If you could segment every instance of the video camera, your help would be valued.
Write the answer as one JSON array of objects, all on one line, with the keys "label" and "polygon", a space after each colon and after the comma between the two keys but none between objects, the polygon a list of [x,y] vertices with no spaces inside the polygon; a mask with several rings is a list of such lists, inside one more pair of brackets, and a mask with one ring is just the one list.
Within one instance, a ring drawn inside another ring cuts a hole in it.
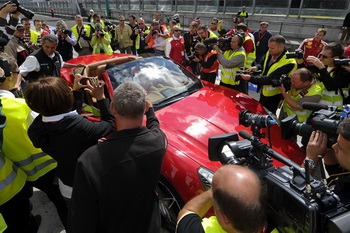
[{"label": "video camera", "polygon": [[[253,170],[265,181],[268,195],[268,232],[275,228],[282,232],[308,232],[312,233],[327,232],[337,233],[344,232],[349,232],[350,211],[345,205],[340,202],[339,197],[330,190],[328,186],[324,184],[324,180],[320,181],[314,179],[309,174],[308,162],[306,162],[305,169],[272,149],[247,132],[242,130],[238,133],[244,140],[238,141],[238,135],[235,133],[220,135],[209,138],[209,148],[208,152],[210,161],[219,161],[223,164],[232,164],[246,166]],[[276,168],[271,164],[273,158],[287,165],[282,167]]]},{"label": "video camera", "polygon": [[308,140],[313,130],[318,130],[328,135],[328,140],[327,145],[330,149],[337,141],[338,134],[337,133],[337,129],[340,123],[344,118],[344,117],[339,114],[343,110],[333,107],[329,107],[326,105],[315,103],[310,103],[306,102],[301,105],[305,109],[314,110],[315,112],[309,118],[306,123],[298,123],[296,114],[289,116],[281,121],[281,133],[283,139],[289,139],[299,135],[304,137]]},{"label": "video camera", "polygon": [[230,45],[232,37],[227,37],[229,38],[208,38],[204,40],[204,44],[207,46],[211,46],[211,45],[215,44],[223,51],[231,50],[231,45]]},{"label": "video camera", "polygon": [[302,59],[304,55],[302,50],[295,50],[295,52],[289,52],[285,53],[287,59],[294,58],[298,59]]},{"label": "video camera", "polygon": [[17,0],[10,0],[10,1],[4,4],[0,9],[1,9],[7,5],[8,4],[16,4],[17,8],[17,10],[13,12],[11,12],[11,14],[15,14],[16,12],[17,11],[21,13],[21,14],[27,18],[32,19],[35,13],[32,11],[25,8],[21,7],[19,1]]},{"label": "video camera", "polygon": [[343,65],[345,66],[349,66],[350,59],[348,58],[346,59],[334,59],[334,64],[335,66],[339,66]]}]

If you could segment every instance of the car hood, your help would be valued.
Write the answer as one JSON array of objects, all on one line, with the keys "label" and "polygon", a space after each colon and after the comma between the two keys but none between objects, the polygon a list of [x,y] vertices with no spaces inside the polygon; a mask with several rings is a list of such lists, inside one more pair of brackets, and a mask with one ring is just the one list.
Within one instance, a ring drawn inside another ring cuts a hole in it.
[{"label": "car hood", "polygon": [[[242,93],[230,90],[226,88],[215,85],[207,84],[203,88],[191,95],[165,108],[158,110],[156,114],[161,124],[161,128],[167,136],[169,144],[196,161],[200,165],[210,168],[214,166],[218,168],[218,165],[209,161],[208,156],[208,138],[214,136],[222,134],[238,132],[243,129],[251,133],[249,129],[239,124],[239,111],[247,109],[253,113],[267,114],[259,103],[249,96]],[[284,155],[293,153],[293,159],[295,156],[297,164],[302,162],[300,156],[303,156],[298,146],[290,141],[282,140],[280,136],[280,129],[276,126],[271,127],[272,140],[284,141],[275,144],[279,146],[273,148]]]}]

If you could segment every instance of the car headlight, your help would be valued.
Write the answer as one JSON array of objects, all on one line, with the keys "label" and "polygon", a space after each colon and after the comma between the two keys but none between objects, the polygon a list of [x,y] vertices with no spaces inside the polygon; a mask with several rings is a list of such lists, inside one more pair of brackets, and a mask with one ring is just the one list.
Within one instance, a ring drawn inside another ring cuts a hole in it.
[{"label": "car headlight", "polygon": [[212,180],[214,173],[214,172],[204,167],[200,167],[197,171],[200,179],[202,183],[202,184],[206,190],[210,189],[211,188]]}]

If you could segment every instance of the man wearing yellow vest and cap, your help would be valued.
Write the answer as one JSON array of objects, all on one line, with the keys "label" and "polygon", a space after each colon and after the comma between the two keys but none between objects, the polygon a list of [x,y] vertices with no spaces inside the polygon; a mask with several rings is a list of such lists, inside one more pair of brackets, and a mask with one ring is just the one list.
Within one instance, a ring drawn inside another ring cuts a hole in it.
[{"label": "man wearing yellow vest and cap", "polygon": [[274,79],[280,79],[281,75],[290,75],[293,70],[296,70],[297,64],[294,58],[287,58],[285,52],[286,54],[285,43],[285,38],[280,35],[275,35],[269,39],[268,46],[269,50],[266,54],[261,63],[247,70],[251,71],[262,70],[261,76],[254,76],[246,74],[241,74],[241,76],[244,80],[249,81],[253,83],[258,85],[262,85],[262,89],[259,102],[270,111],[275,114],[279,104],[282,99],[282,94],[278,87],[272,85]]},{"label": "man wearing yellow vest and cap", "polygon": [[[250,233],[262,233],[266,223],[266,212],[263,204],[264,194],[259,178],[253,171],[246,167],[235,165],[225,165],[216,171],[213,177],[212,188],[205,192],[197,196],[186,204],[180,212],[178,216],[177,233],[235,233],[239,232]],[[212,206],[216,215],[209,218],[202,218]]]},{"label": "man wearing yellow vest and cap", "polygon": [[42,189],[54,203],[58,209],[62,222],[67,216],[67,211],[57,185],[53,185],[54,174],[53,169],[57,167],[57,162],[48,155],[39,149],[34,147],[27,134],[27,130],[35,116],[26,104],[24,99],[16,98],[9,90],[13,89],[19,83],[20,77],[16,61],[11,57],[4,53],[0,53],[1,67],[5,69],[0,69],[0,87],[1,113],[6,122],[2,132],[3,137],[2,144],[2,154],[0,161],[0,212],[3,216],[8,226],[8,232],[36,232],[40,222],[40,217],[35,217],[30,213],[31,209],[29,199],[31,192],[32,186]]}]

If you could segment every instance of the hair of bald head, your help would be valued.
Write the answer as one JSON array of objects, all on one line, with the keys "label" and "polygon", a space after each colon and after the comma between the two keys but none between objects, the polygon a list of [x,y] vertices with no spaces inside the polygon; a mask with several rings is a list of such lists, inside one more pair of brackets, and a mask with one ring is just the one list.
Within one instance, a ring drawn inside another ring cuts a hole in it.
[{"label": "hair of bald head", "polygon": [[230,222],[232,227],[240,232],[252,233],[260,232],[266,222],[265,205],[265,201],[264,201],[266,193],[265,187],[261,182],[258,176],[251,170],[245,167],[234,165],[226,165],[221,168],[214,174],[212,186],[214,202],[215,207],[225,215]]},{"label": "hair of bald head", "polygon": [[286,44],[285,39],[282,35],[275,35],[271,37],[268,42],[274,42],[278,44],[282,44],[284,45]]}]

